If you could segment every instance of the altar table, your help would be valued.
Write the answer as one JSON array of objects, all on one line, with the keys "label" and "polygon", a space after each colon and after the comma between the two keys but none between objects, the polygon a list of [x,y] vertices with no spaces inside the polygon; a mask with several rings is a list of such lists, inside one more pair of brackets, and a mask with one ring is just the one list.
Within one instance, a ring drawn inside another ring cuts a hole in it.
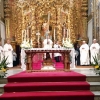
[{"label": "altar table", "polygon": [[61,48],[55,48],[57,49],[53,48],[51,49],[37,48],[32,48],[30,49],[25,49],[26,57],[27,55],[26,62],[27,60],[26,65],[26,70],[28,71],[32,71],[33,70],[32,67],[32,60],[33,56],[37,53],[49,53],[47,52],[52,53],[61,53],[63,57],[64,69],[64,71],[70,71],[70,55],[71,49]]}]

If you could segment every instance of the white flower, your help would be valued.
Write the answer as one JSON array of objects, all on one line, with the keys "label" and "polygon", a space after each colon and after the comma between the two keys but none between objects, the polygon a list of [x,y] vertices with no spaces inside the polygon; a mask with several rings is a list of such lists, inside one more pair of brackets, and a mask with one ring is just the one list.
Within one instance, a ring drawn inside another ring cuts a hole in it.
[{"label": "white flower", "polygon": [[69,38],[66,38],[66,40],[63,39],[63,46],[66,48],[73,48],[73,44],[71,42]]},{"label": "white flower", "polygon": [[21,45],[21,48],[32,48],[32,45],[27,41],[23,41]]}]

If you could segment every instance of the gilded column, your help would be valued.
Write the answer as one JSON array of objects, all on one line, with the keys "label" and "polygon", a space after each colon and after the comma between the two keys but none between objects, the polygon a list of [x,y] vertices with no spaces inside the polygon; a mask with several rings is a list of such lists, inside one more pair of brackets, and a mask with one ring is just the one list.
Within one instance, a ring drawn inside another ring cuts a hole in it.
[{"label": "gilded column", "polygon": [[6,38],[10,38],[10,29],[9,31],[10,27],[10,10],[9,5],[7,1],[4,2],[5,6],[4,4],[4,8],[5,16],[4,14],[5,19],[6,31]]},{"label": "gilded column", "polygon": [[36,42],[37,44],[36,37],[36,27],[35,14],[35,6],[32,10],[32,20],[31,27],[32,31],[31,29],[32,34],[31,35],[32,39],[33,47],[36,47]]},{"label": "gilded column", "polygon": [[61,14],[61,9],[62,5],[56,5],[57,11],[57,17],[56,15],[57,19],[57,26],[56,24],[57,28],[57,39],[61,44],[62,42],[62,30],[61,32],[62,29],[60,20],[61,16],[60,18]]},{"label": "gilded column", "polygon": [[86,40],[87,40],[87,20],[88,14],[87,16],[88,4],[88,0],[83,0],[82,5],[82,12],[83,24],[83,39]]}]

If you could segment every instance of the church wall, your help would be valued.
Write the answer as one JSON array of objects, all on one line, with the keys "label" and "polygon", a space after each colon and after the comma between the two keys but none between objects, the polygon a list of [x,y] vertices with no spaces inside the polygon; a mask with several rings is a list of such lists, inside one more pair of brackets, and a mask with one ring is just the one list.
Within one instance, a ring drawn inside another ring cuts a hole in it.
[{"label": "church wall", "polygon": [[91,19],[88,23],[88,32],[87,30],[88,33],[87,34],[89,39],[89,43],[88,41],[89,47],[92,43],[93,37],[93,30],[92,32],[93,28],[93,20]]},{"label": "church wall", "polygon": [[5,39],[5,25],[1,20],[0,22],[0,30],[2,42],[2,45],[4,45]]}]

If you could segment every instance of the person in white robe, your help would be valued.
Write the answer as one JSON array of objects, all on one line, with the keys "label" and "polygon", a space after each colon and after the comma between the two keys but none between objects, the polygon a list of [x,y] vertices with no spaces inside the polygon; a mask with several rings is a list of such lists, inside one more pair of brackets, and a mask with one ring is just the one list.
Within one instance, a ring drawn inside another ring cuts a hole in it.
[{"label": "person in white robe", "polygon": [[93,57],[97,56],[99,53],[99,48],[100,50],[99,43],[98,45],[96,38],[95,40],[94,38],[93,43],[90,47],[91,60],[91,63],[94,63],[94,61]]},{"label": "person in white robe", "polygon": [[4,56],[7,57],[8,57],[7,60],[8,65],[6,66],[10,68],[11,67],[13,67],[13,48],[10,43],[10,39],[7,39],[7,42],[4,46]]},{"label": "person in white robe", "polygon": [[81,65],[89,65],[90,64],[89,59],[89,47],[86,43],[86,41],[83,41],[83,43],[80,47],[80,61]]},{"label": "person in white robe", "polygon": [[1,41],[0,42],[0,63],[2,61],[4,56],[4,52]]},{"label": "person in white robe", "polygon": [[[53,45],[53,43],[51,39],[49,37],[48,35],[46,39],[44,39],[43,44],[43,48],[46,49],[51,49]],[[44,60],[46,57],[46,53],[44,53]],[[52,53],[50,53],[50,57],[52,58]]]},{"label": "person in white robe", "polygon": [[[54,57],[56,61],[56,62],[60,62],[61,60],[61,55],[62,57],[61,53],[54,53]],[[59,45],[59,41],[58,41],[54,44],[54,48],[57,49],[61,48],[60,43]]]},{"label": "person in white robe", "polygon": [[21,50],[21,67],[23,71],[26,70],[26,65],[25,62],[26,64],[25,60],[26,58],[26,54],[23,48]]}]

